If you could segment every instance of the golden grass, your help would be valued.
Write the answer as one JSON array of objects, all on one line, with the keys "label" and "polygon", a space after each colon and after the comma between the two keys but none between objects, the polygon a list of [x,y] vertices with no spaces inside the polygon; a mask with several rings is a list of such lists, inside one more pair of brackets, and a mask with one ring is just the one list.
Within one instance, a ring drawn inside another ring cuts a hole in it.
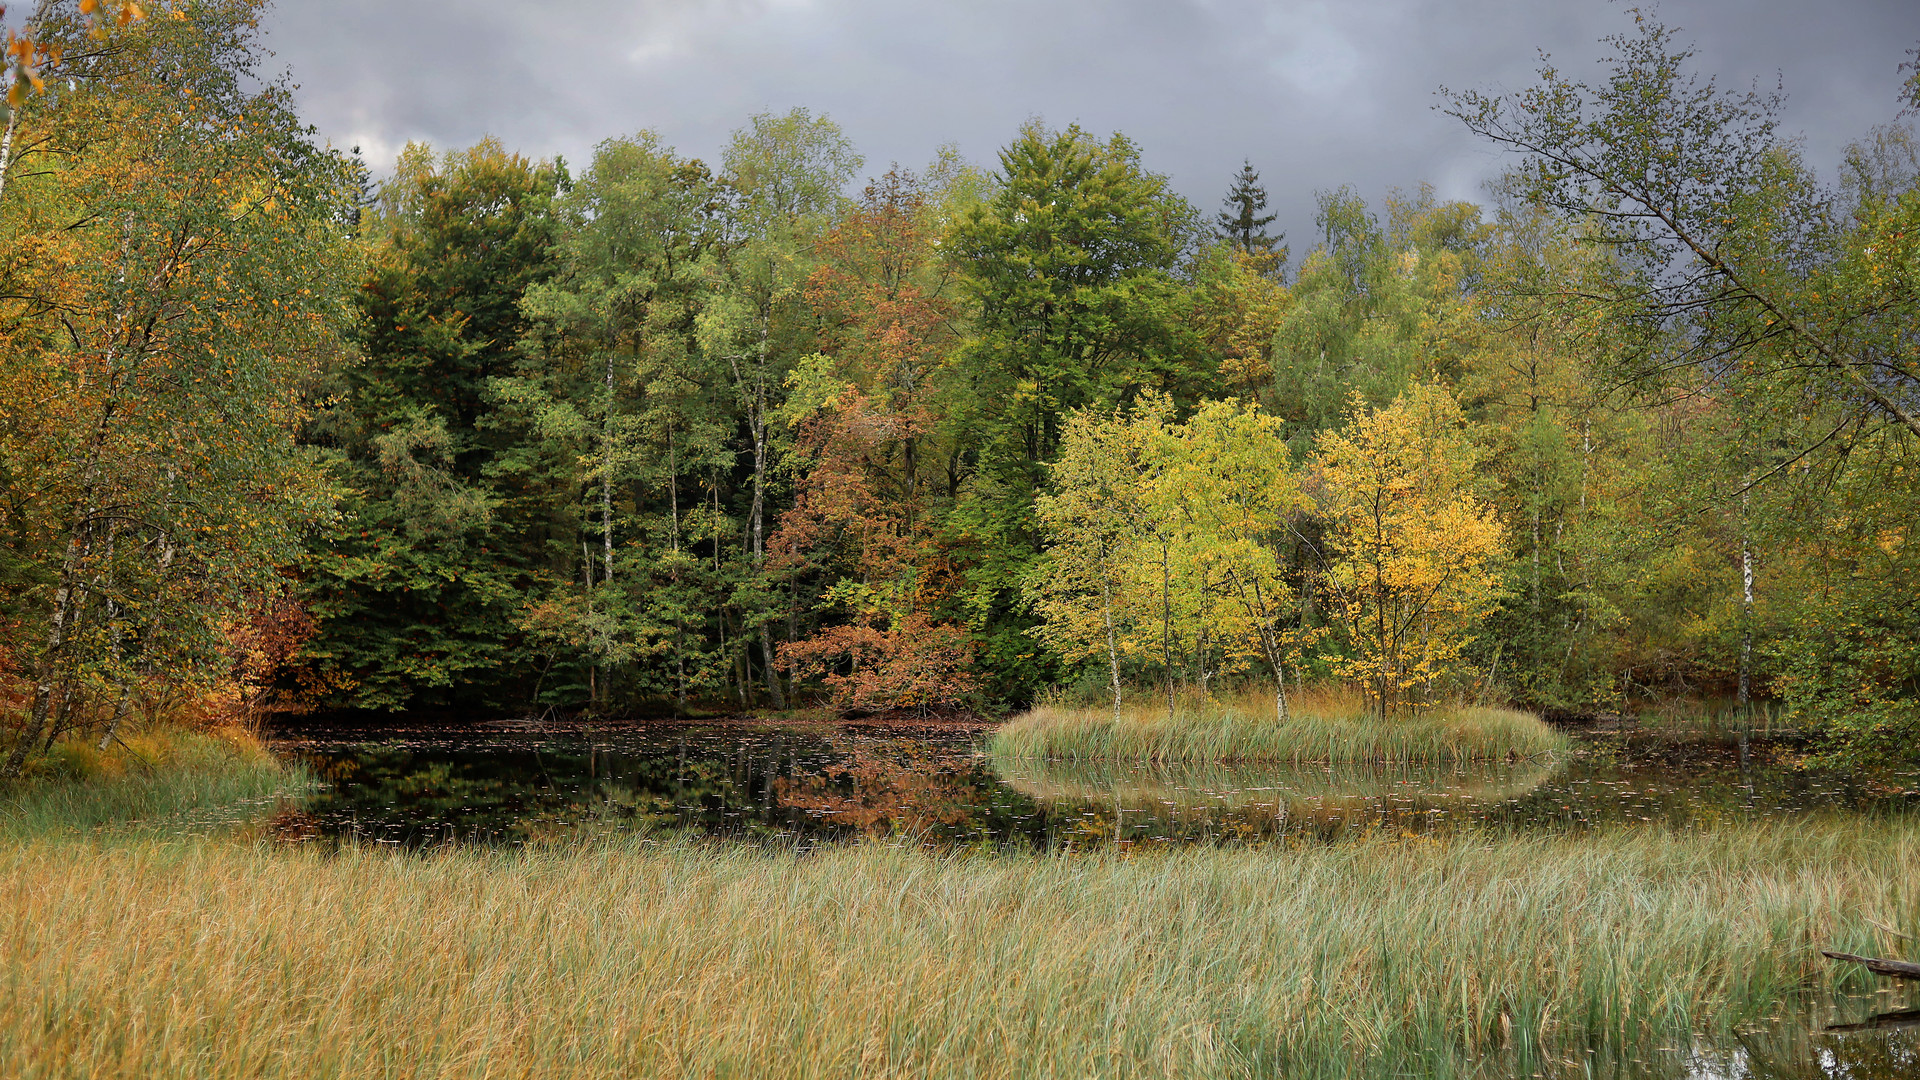
[{"label": "golden grass", "polygon": [[190,815],[211,815],[228,822],[268,809],[279,800],[299,793],[307,778],[277,762],[249,733],[232,727],[202,731],[162,726],[129,734],[102,752],[91,739],[76,738],[59,741],[48,754],[33,761],[31,775],[0,791],[0,835],[24,836],[69,829],[179,825]]},{"label": "golden grass", "polygon": [[1272,1077],[1508,1074],[1539,1046],[1644,1048],[1701,1024],[1728,1026],[1774,1013],[1788,996],[1834,977],[1816,948],[1880,949],[1869,920],[1920,933],[1920,828],[1908,821],[1847,821],[1678,834],[1650,829],[1590,837],[1367,841],[1326,847],[1180,851],[1144,856],[941,855],[871,843],[808,856],[676,843],[570,847],[510,855],[457,851],[422,857],[349,848],[335,855],[230,842],[71,835],[0,844],[0,1054],[19,1077]]},{"label": "golden grass", "polygon": [[1340,762],[1389,764],[1540,757],[1569,749],[1569,740],[1532,714],[1504,708],[1447,704],[1383,720],[1371,714],[1357,692],[1323,687],[1292,695],[1288,722],[1276,722],[1271,691],[1252,690],[1226,700],[1188,697],[1176,701],[1174,716],[1169,720],[1164,700],[1139,697],[1123,705],[1117,721],[1111,708],[1040,705],[997,729],[990,748],[1001,759],[1144,760],[1166,762]]}]

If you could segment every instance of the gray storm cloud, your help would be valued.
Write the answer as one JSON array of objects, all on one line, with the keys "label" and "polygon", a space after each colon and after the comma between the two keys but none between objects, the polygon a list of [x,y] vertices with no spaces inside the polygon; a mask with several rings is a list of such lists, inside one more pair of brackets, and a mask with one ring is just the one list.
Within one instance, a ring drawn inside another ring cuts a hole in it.
[{"label": "gray storm cloud", "polygon": [[[1142,146],[1147,163],[1207,210],[1215,207],[1242,157],[1260,169],[1296,251],[1312,238],[1314,191],[1349,183],[1370,199],[1428,180],[1446,197],[1475,198],[1502,162],[1434,108],[1438,86],[1519,88],[1531,83],[1543,49],[1569,74],[1592,72],[1600,36],[1630,28],[1630,10],[1616,3],[1507,0],[1252,3],[1233,0],[973,0],[963,3],[905,3],[900,0],[670,0],[525,4],[493,0],[416,5],[374,0],[283,0],[268,18],[269,43],[297,81],[304,113],[336,145],[360,145],[378,169],[410,138],[451,148],[491,134],[523,152],[584,162],[599,139],[651,128],[683,153],[715,160],[729,133],[754,112],[805,105],[842,123],[876,173],[893,161],[917,166],[945,142],[985,165],[1027,117],[1126,133]],[[1785,84],[1785,129],[1802,137],[1812,162],[1829,169],[1846,143],[1897,114],[1898,67],[1920,36],[1910,2],[1695,1],[1666,3],[1657,14],[1699,48],[1701,68],[1733,86]]]}]

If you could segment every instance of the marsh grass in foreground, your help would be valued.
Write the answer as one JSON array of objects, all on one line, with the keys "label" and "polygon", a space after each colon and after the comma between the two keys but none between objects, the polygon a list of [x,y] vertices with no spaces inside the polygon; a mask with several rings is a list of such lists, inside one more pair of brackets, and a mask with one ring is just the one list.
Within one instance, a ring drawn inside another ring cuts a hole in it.
[{"label": "marsh grass in foreground", "polygon": [[1798,994],[1861,976],[1828,969],[1816,948],[1885,949],[1868,920],[1920,933],[1920,827],[1910,821],[1849,819],[1683,833],[1655,830],[1473,842],[1382,840],[1289,849],[1198,849],[1134,856],[941,855],[872,842],[804,856],[670,842],[408,856],[349,847],[335,853],[125,834],[47,837],[0,846],[0,1056],[19,1076],[268,1077],[1143,1077],[1496,1076],[1625,1061],[1677,1040],[1779,1015]]},{"label": "marsh grass in foreground", "polygon": [[1124,705],[1117,720],[1111,708],[1041,705],[998,728],[990,745],[995,757],[1010,759],[1128,760],[1170,762],[1331,762],[1387,764],[1538,757],[1568,750],[1570,741],[1531,713],[1485,706],[1444,705],[1385,719],[1373,715],[1358,694],[1328,687],[1292,695],[1289,721],[1276,722],[1271,695],[1250,692],[1225,700],[1190,697],[1178,702],[1170,720],[1163,699]]},{"label": "marsh grass in foreground", "polygon": [[48,755],[35,762],[33,774],[0,791],[0,836],[18,837],[103,826],[134,827],[161,825],[201,811],[230,818],[248,808],[267,808],[279,798],[297,794],[307,779],[275,758],[247,733],[236,730],[198,731],[163,727],[129,735],[102,751],[91,740],[69,739],[55,744]]}]

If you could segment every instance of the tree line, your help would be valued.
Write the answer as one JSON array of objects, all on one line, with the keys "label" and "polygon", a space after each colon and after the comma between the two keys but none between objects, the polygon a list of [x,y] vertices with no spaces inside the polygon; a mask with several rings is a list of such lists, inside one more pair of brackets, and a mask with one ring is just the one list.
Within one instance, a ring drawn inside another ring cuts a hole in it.
[{"label": "tree line", "polygon": [[1284,715],[1289,681],[1352,680],[1386,712],[1468,694],[1563,710],[1611,709],[1663,694],[1777,699],[1860,755],[1910,755],[1920,714],[1920,628],[1911,600],[1920,360],[1913,334],[1920,148],[1897,122],[1862,135],[1834,185],[1822,185],[1776,122],[1777,100],[1695,79],[1687,50],[1651,21],[1616,39],[1609,80],[1585,86],[1548,69],[1521,94],[1446,93],[1451,113],[1515,157],[1489,207],[1440,200],[1425,186],[1370,205],[1348,188],[1319,193],[1314,242],[1295,263],[1249,164],[1212,215],[1177,194],[1127,137],[1028,123],[985,169],[945,150],[923,167],[871,170],[836,123],[803,109],[749,117],[714,163],[685,157],[648,132],[608,139],[583,164],[529,159],[490,139],[456,151],[409,145],[382,182],[299,120],[284,82],[264,81],[251,0],[205,0],[147,18],[94,22],[72,5],[43,5],[33,23],[40,92],[15,96],[0,157],[0,596],[13,768],[63,731],[112,732],[127,716],[323,707],[510,711],[1018,705],[1050,687],[1092,698],[1261,682]]}]

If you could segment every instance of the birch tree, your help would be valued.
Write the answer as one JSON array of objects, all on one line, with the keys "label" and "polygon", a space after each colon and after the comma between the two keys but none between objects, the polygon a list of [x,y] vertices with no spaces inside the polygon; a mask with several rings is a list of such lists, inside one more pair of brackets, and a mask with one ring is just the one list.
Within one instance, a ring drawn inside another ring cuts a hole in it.
[{"label": "birch tree", "polygon": [[37,24],[40,41],[68,44],[75,79],[18,107],[18,124],[44,152],[16,169],[0,213],[9,253],[0,303],[0,475],[4,475],[8,546],[25,571],[9,581],[9,603],[32,629],[11,644],[30,678],[28,713],[0,771],[12,776],[55,731],[123,710],[86,711],[104,699],[124,701],[131,679],[149,677],[188,683],[218,677],[220,616],[280,582],[275,567],[294,562],[300,529],[327,511],[327,487],[293,439],[306,414],[303,391],[331,351],[345,256],[337,230],[344,163],[313,145],[280,83],[257,83],[256,5],[236,0],[184,9],[178,17],[104,29],[106,47],[72,62],[90,37],[86,20],[51,12]]},{"label": "birch tree", "polygon": [[1365,686],[1383,716],[1393,711],[1413,686],[1431,687],[1446,677],[1478,625],[1496,603],[1504,548],[1501,525],[1490,507],[1472,490],[1480,452],[1466,432],[1458,404],[1446,389],[1432,384],[1417,384],[1387,407],[1372,410],[1358,404],[1347,426],[1321,435],[1315,466],[1320,507],[1329,530],[1325,584],[1332,614],[1341,626],[1349,651],[1337,667]]}]

